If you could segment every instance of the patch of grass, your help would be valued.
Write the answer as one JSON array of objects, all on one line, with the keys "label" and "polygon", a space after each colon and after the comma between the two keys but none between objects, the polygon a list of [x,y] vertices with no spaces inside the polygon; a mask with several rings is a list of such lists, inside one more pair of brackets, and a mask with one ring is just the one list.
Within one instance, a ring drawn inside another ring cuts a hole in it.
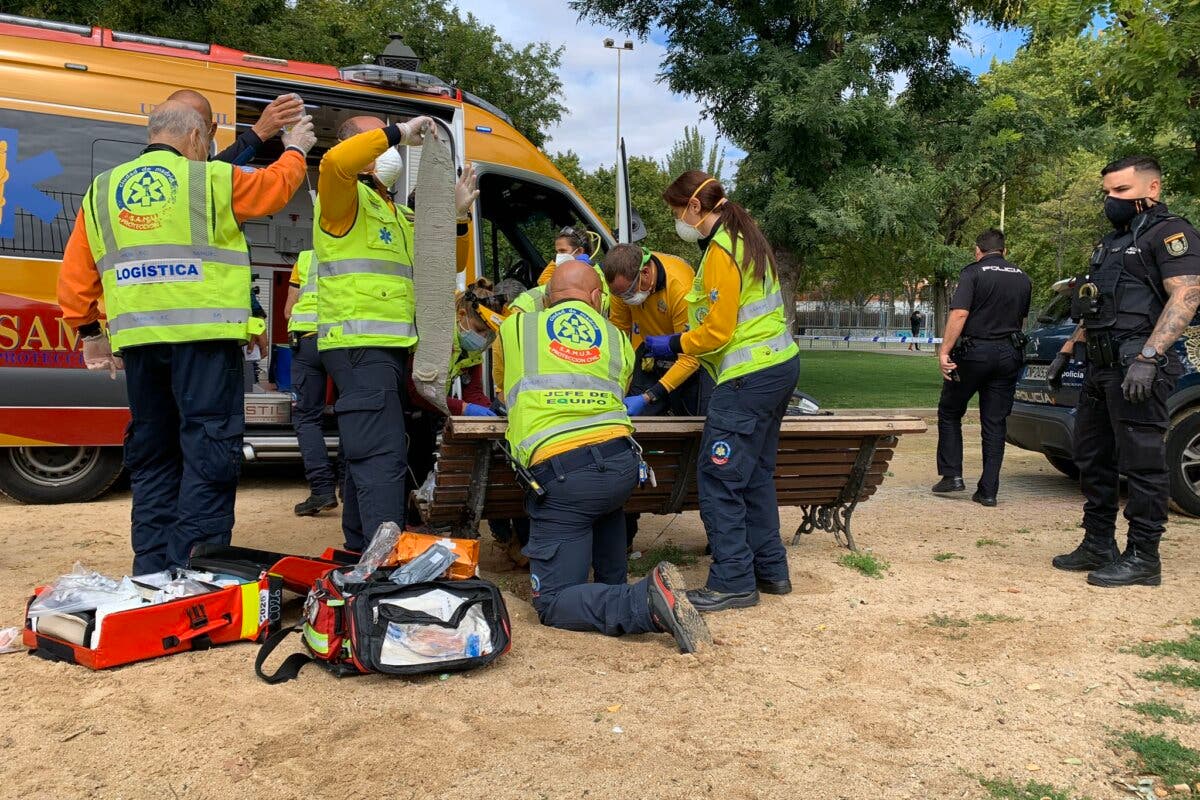
[{"label": "patch of grass", "polygon": [[1030,533],[1030,529],[1028,528],[1019,528],[1017,531],[1018,534],[1028,534]]},{"label": "patch of grass", "polygon": [[979,779],[981,786],[996,800],[1072,800],[1068,792],[1057,790],[1052,785],[1038,783],[1031,781],[1022,786],[1009,779],[999,780]]},{"label": "patch of grass", "polygon": [[943,628],[964,628],[970,625],[968,620],[948,615],[935,614],[931,614],[926,617],[926,624],[932,627]]},{"label": "patch of grass", "polygon": [[1200,662],[1200,636],[1194,634],[1183,640],[1160,641],[1137,644],[1127,649],[1127,651],[1143,657],[1160,656],[1174,656],[1191,662]]},{"label": "patch of grass", "polygon": [[643,576],[661,561],[668,561],[682,567],[693,566],[698,559],[695,554],[684,551],[672,542],[667,543],[642,551],[640,558],[630,558],[628,564],[628,571],[630,575]]},{"label": "patch of grass", "polygon": [[951,552],[937,553],[932,559],[939,562],[944,562],[956,559],[964,560],[964,557]]},{"label": "patch of grass", "polygon": [[997,623],[1012,623],[1022,621],[1022,618],[1010,616],[1002,614],[980,613],[974,616],[975,621],[986,624]]},{"label": "patch of grass", "polygon": [[[936,359],[924,359],[846,350],[801,349],[802,370],[798,388],[816,398],[822,408],[932,408],[937,406],[941,388]],[[977,400],[973,399],[970,407],[976,407]]]},{"label": "patch of grass", "polygon": [[1130,765],[1141,771],[1161,777],[1168,784],[1193,784],[1200,780],[1200,753],[1183,745],[1176,739],[1159,734],[1147,735],[1133,731],[1124,731],[1111,744],[1131,750],[1138,758]]},{"label": "patch of grass", "polygon": [[888,562],[872,554],[864,552],[856,553],[851,552],[842,556],[837,563],[842,566],[856,570],[869,577],[876,578],[882,578],[884,573],[890,566]]},{"label": "patch of grass", "polygon": [[1141,714],[1150,718],[1156,722],[1162,722],[1166,718],[1182,724],[1191,724],[1196,721],[1195,717],[1182,709],[1160,701],[1149,701],[1135,704],[1131,708]]},{"label": "patch of grass", "polygon": [[1007,547],[1006,544],[994,539],[988,538],[981,538],[976,540],[975,545],[977,547]]},{"label": "patch of grass", "polygon": [[1168,683],[1188,688],[1200,689],[1200,669],[1184,666],[1169,665],[1153,670],[1138,672],[1137,676],[1147,680]]}]

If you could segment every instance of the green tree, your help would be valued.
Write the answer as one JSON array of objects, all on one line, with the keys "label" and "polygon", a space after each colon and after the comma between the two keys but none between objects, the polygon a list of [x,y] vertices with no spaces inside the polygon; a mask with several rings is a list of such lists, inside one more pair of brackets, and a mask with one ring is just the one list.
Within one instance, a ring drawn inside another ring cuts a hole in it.
[{"label": "green tree", "polygon": [[706,140],[699,130],[699,126],[693,127],[685,126],[682,137],[675,141],[664,162],[665,171],[670,180],[689,169],[701,170],[718,180],[722,180],[725,160],[725,149],[720,147],[719,136],[715,139],[710,147],[706,147]]},{"label": "green tree", "polygon": [[748,153],[737,174],[737,196],[754,211],[779,254],[780,275],[786,294],[797,289],[806,261],[813,258],[830,237],[824,224],[838,216],[830,196],[865,170],[902,161],[917,137],[905,113],[891,98],[893,74],[901,72],[908,76],[910,102],[918,108],[937,105],[948,84],[955,88],[963,82],[950,60],[950,46],[963,37],[963,26],[973,14],[995,22],[1008,21],[1008,3],[983,0],[883,0],[873,3],[848,3],[843,0],[813,0],[807,3],[764,3],[751,0],[666,0],[574,0],[571,5],[585,17],[645,38],[653,28],[665,32],[667,53],[662,65],[664,80],[673,91],[696,96],[727,139]]},{"label": "green tree", "polygon": [[0,11],[94,25],[158,36],[216,43],[270,57],[312,61],[342,66],[361,63],[384,49],[390,33],[400,32],[422,60],[422,69],[498,105],[511,116],[517,129],[539,147],[545,143],[547,131],[561,120],[566,108],[560,101],[563,87],[558,75],[563,49],[540,41],[517,49],[501,39],[494,29],[469,13],[464,15],[446,0],[299,0],[292,5],[282,0],[186,0],[170,3],[147,0],[104,0],[88,3],[72,0],[0,0]]}]

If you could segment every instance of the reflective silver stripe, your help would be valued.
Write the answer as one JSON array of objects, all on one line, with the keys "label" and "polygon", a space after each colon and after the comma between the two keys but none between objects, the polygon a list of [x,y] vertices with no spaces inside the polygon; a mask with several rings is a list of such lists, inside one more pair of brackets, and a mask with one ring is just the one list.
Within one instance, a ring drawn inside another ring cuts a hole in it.
[{"label": "reflective silver stripe", "polygon": [[628,417],[624,409],[617,411],[607,412],[545,428],[529,436],[518,444],[518,450],[527,451],[539,440],[544,441],[558,434],[591,427],[607,422],[626,422]]},{"label": "reflective silver stripe", "polygon": [[191,240],[193,247],[205,247],[211,243],[211,233],[209,229],[206,198],[207,180],[207,163],[189,160],[188,165],[189,193],[189,213]]},{"label": "reflective silver stripe", "polygon": [[290,318],[291,323],[306,323],[317,324],[317,313],[312,313],[310,314],[293,314]]},{"label": "reflective silver stripe", "polygon": [[395,261],[376,259],[344,259],[320,263],[317,267],[321,277],[332,277],[356,274],[369,274],[388,275],[411,279],[413,275],[412,266]]},{"label": "reflective silver stripe", "polygon": [[624,396],[622,386],[616,381],[591,376],[566,373],[555,373],[530,375],[526,373],[512,388],[507,395],[507,403],[510,409],[516,404],[520,391],[542,391],[562,389],[575,389],[611,392],[619,398]]},{"label": "reflective silver stripe", "polygon": [[223,324],[236,324],[245,325],[251,316],[248,308],[196,308],[194,309],[172,309],[156,311],[126,312],[108,320],[109,331],[113,334],[145,327],[160,327],[190,325]]},{"label": "reflective silver stripe", "polygon": [[180,262],[195,261],[249,267],[251,262],[247,251],[211,247],[203,245],[193,246],[170,244],[136,246],[109,250],[106,244],[106,253],[97,263],[98,270],[102,273],[114,268],[118,264],[133,261]]},{"label": "reflective silver stripe", "polygon": [[[523,363],[523,377],[536,377],[538,373],[537,333],[539,325],[539,320],[536,314],[527,314],[521,317],[522,325],[520,346],[522,351]],[[515,403],[510,405],[511,409]]]},{"label": "reflective silver stripe", "polygon": [[105,258],[117,252],[115,236],[111,223],[108,197],[111,184],[112,169],[99,175],[95,184],[95,191],[92,198],[93,203],[98,203],[96,210],[97,217],[95,221],[102,235],[104,249],[106,254]]},{"label": "reflective silver stripe", "polygon": [[738,324],[747,322],[765,315],[778,308],[784,307],[782,293],[778,291],[760,300],[746,305],[739,309],[737,320]]},{"label": "reflective silver stripe", "polygon": [[326,337],[331,329],[341,327],[343,335],[376,335],[410,337],[417,337],[417,331],[415,323],[357,319],[336,323],[323,323],[318,326],[318,337]]},{"label": "reflective silver stripe", "polygon": [[722,373],[728,369],[740,364],[754,360],[753,350],[765,346],[769,346],[776,351],[781,351],[794,342],[788,331],[784,332],[768,340],[748,345],[726,354],[722,359],[717,372]]},{"label": "reflective silver stripe", "polygon": [[310,261],[306,276],[306,281],[301,288],[300,294],[302,295],[307,292],[316,290],[317,286],[317,279],[319,268],[319,263],[314,254]]}]

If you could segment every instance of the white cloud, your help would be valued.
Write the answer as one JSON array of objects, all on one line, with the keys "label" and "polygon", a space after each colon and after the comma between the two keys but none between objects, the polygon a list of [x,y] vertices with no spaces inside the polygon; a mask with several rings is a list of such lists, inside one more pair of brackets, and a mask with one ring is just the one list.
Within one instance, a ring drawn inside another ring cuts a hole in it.
[{"label": "white cloud", "polygon": [[[480,20],[495,27],[501,37],[518,47],[537,40],[565,46],[559,74],[564,86],[562,102],[568,108],[560,125],[550,131],[549,152],[575,150],[585,168],[614,163],[616,136],[617,52],[603,48],[603,38],[613,38],[618,44],[629,38],[614,30],[580,21],[564,0],[456,0],[461,11],[474,13]],[[685,125],[697,125],[711,144],[716,135],[714,124],[701,118],[702,106],[693,98],[675,94],[656,80],[666,49],[652,41],[634,41],[634,50],[621,52],[621,131],[629,154],[663,159],[676,139],[680,137]],[[725,174],[732,175],[732,161],[742,153],[728,147]]]}]

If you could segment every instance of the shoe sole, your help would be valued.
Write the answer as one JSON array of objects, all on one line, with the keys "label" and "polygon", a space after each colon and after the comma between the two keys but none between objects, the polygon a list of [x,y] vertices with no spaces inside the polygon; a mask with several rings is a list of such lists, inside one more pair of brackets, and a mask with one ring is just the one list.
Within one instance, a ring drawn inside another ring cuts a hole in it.
[{"label": "shoe sole", "polygon": [[682,575],[674,564],[669,564],[656,572],[674,599],[672,614],[677,624],[677,631],[672,631],[682,652],[695,653],[699,644],[713,645],[712,636],[705,621],[686,595],[687,587]]},{"label": "shoe sole", "polygon": [[1161,575],[1140,579],[1135,581],[1121,582],[1108,581],[1103,579],[1094,579],[1090,574],[1087,579],[1087,584],[1103,588],[1120,588],[1120,587],[1141,585],[1150,586],[1160,586],[1162,581]]},{"label": "shoe sole", "polygon": [[1073,572],[1091,572],[1109,566],[1109,564],[1102,564],[1090,566],[1071,567],[1065,566],[1061,566],[1052,562],[1052,567],[1060,571]]},{"label": "shoe sole", "polygon": [[931,493],[938,494],[946,494],[966,491],[966,486],[948,489],[930,489]]},{"label": "shoe sole", "polygon": [[711,606],[701,607],[693,605],[700,614],[715,613],[727,610],[745,608],[750,608],[758,605],[761,600],[757,597],[750,599],[734,599],[726,600]]}]

